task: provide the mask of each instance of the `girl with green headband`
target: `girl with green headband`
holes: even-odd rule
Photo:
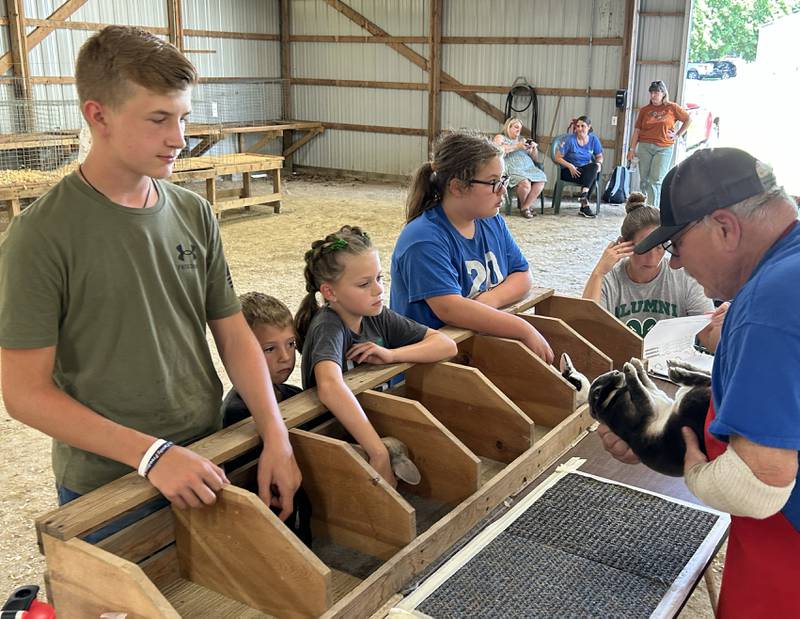
[[[440,361],[456,355],[456,343],[444,334],[397,314],[384,305],[384,285],[380,259],[367,234],[357,227],[345,226],[338,231],[314,242],[306,253],[304,275],[307,293],[296,315],[296,328],[302,349],[302,384],[304,389],[316,386],[320,400],[366,452],[370,463],[389,484],[397,486],[390,465],[388,451],[366,416],[358,401],[343,381],[343,373],[359,364],[428,363]],[[320,306],[316,297],[319,292],[325,304]]]

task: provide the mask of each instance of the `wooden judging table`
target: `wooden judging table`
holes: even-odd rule
[[[206,197],[219,218],[222,211],[237,208],[249,209],[251,205],[264,204],[272,204],[275,214],[280,212],[281,189],[280,172],[284,158],[276,155],[259,155],[247,153],[240,153],[222,156],[208,156],[179,159],[169,180],[178,184],[195,181],[206,181]],[[237,197],[231,198],[218,197],[217,181],[221,176],[242,174],[242,187],[236,193]],[[253,194],[252,183],[252,173],[269,172],[272,178],[272,193]]]
[[[290,138],[290,143],[283,151],[283,157],[289,159],[300,148],[316,136],[324,132],[325,128],[321,122],[280,120],[246,125],[239,123],[201,124],[190,124],[186,126],[185,134],[187,138],[196,138],[200,140],[189,152],[192,157],[202,156],[227,136],[237,135],[237,146],[240,153],[245,152],[244,135],[249,134],[263,134],[261,138],[246,147],[248,153],[257,153],[270,141],[283,137],[286,133]],[[292,140],[295,131],[304,134],[296,141]]]
[[[321,122],[278,120],[244,125],[240,123],[188,124],[184,136],[200,140],[190,150],[190,156],[178,162],[170,180],[174,182],[205,181],[207,197],[214,207],[218,217],[223,209],[246,208],[258,204],[273,204],[275,213],[280,212],[280,167],[300,148],[325,130]],[[34,199],[42,195],[68,172],[61,169],[51,172],[32,170],[8,170],[8,178],[4,178],[0,169],[0,210],[7,209],[10,219],[19,214],[23,200]],[[47,148],[65,148],[72,152],[78,149],[78,130],[40,133],[7,134],[0,136],[0,150]],[[242,188],[234,199],[218,198],[215,178],[231,174],[243,174]],[[273,192],[268,194],[252,195],[251,175],[256,172],[269,172],[272,176]],[[238,154],[223,156],[206,156],[207,152],[226,137],[237,135]],[[281,155],[263,155],[257,153],[272,140],[285,136],[290,138]],[[259,140],[245,148],[244,134],[263,134]],[[297,141],[292,140],[295,132],[303,133]]]
[[[195,181],[206,181],[206,196],[218,217],[222,211],[235,208],[246,208],[259,204],[272,204],[275,213],[280,212],[281,189],[280,172],[283,162],[283,157],[274,155],[258,155],[246,153],[240,153],[222,156],[209,156],[180,159],[176,162],[173,174],[167,179],[178,184]],[[22,200],[38,198],[45,193],[66,174],[73,170],[69,169],[59,172],[43,172],[31,170],[21,171],[13,171],[12,174],[21,175],[19,179],[5,179],[0,174],[0,204],[4,203],[9,213],[10,219],[20,213]],[[242,174],[242,187],[236,191],[236,198],[227,198],[219,196],[217,181],[221,176]],[[265,172],[272,176],[272,193],[253,194],[252,173]]]

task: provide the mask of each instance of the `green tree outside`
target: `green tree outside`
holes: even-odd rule
[[[740,57],[748,61],[753,61],[756,56],[759,30],[759,26],[791,13],[800,11],[800,0],[695,0],[694,4],[689,54],[690,61],[697,62],[718,59],[728,55]]]

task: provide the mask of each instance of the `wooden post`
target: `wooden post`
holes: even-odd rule
[[[291,71],[291,47],[290,43],[291,27],[291,13],[290,0],[280,0],[280,50],[282,93],[282,119],[289,120],[293,118],[291,90],[292,90]],[[291,148],[294,135],[294,130],[283,131],[283,143],[282,152],[286,152]],[[291,154],[284,159],[284,168],[287,174],[291,175],[293,167],[293,158]]]
[[[441,64],[441,49],[443,0],[430,0],[430,29],[429,54],[428,113],[428,154],[432,153],[434,143],[440,130],[441,118],[440,110]]]
[[[181,0],[166,0],[169,38],[170,42],[177,47],[180,51],[184,52],[184,35],[182,17],[182,9]]]
[[[25,23],[24,5],[22,0],[6,0],[6,6],[8,18],[9,38],[10,51],[12,59],[12,68],[15,79],[14,88],[14,96],[21,104],[18,109],[16,121],[16,131],[22,133],[32,131],[34,119],[30,105],[32,101],[32,90],[30,78],[27,43],[25,32]]]
[[[627,136],[628,113],[634,106],[634,90],[635,82],[632,69],[637,55],[633,48],[638,42],[638,28],[640,0],[625,0],[625,7],[624,44],[621,65],[621,72],[619,84],[619,88],[627,90],[627,100],[624,108],[617,111],[617,121],[615,141],[618,152],[618,164],[622,165],[625,161],[628,141]]]

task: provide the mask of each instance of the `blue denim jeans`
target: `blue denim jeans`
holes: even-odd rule
[[[672,159],[673,150],[672,146],[661,147],[654,144],[639,142],[637,152],[639,160],[640,183],[642,192],[646,194],[648,203],[658,208],[660,207],[660,199],[661,185],[664,178],[669,170]]]
[[[165,498],[159,497],[148,502],[126,513],[118,518],[107,523],[100,528],[83,537],[84,541],[95,544],[115,533],[142,519],[146,516],[170,504]],[[82,495],[66,488],[62,486],[57,485],[58,500],[60,507],[78,498]]]

